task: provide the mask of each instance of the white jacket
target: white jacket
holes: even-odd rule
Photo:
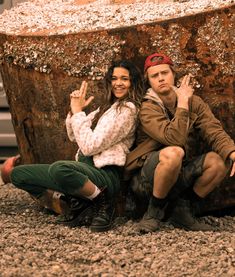
[[[68,136],[71,141],[76,141],[79,147],[78,151],[76,155],[76,160],[78,159],[78,155],[80,152],[85,156],[93,156],[93,160],[96,167],[99,168],[109,165],[113,165],[124,166],[126,160],[126,156],[129,152],[129,149],[133,144],[135,137],[135,131],[137,123],[137,109],[133,103],[127,102],[124,107],[117,109],[117,102],[115,102],[100,118],[94,130],[91,130],[92,120],[99,110],[98,109],[87,115],[83,112],[79,112],[73,115],[68,114],[66,120],[66,127]]]

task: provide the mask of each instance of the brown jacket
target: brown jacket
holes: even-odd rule
[[[186,155],[194,152],[192,148],[198,145],[198,139],[206,141],[213,151],[217,152],[225,161],[231,152],[235,151],[235,143],[223,129],[219,120],[217,120],[206,103],[198,96],[193,96],[190,102],[190,106],[189,111],[182,108],[176,108],[172,113],[166,109],[160,99],[153,90],[149,89],[142,104],[140,112],[140,123],[137,136],[137,147],[128,154],[125,167],[127,175],[132,171],[142,166],[148,153],[154,150],[158,150],[167,146],[179,146],[185,149]]]

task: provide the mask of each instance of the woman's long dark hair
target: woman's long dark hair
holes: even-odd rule
[[[117,100],[112,92],[112,79],[114,68],[119,67],[127,69],[129,72],[131,86],[126,97],[122,98],[123,99],[118,99],[118,103],[117,108],[120,108],[125,105],[126,102],[133,102],[138,109],[140,107],[144,92],[143,78],[139,70],[132,62],[125,60],[120,60],[122,61],[117,61],[112,63],[112,64],[108,70],[104,78],[105,92],[101,106],[99,111],[94,118],[92,124],[92,129],[95,127],[99,119],[113,104],[116,100]]]

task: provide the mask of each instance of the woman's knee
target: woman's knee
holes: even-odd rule
[[[64,183],[64,182],[67,177],[67,176],[71,170],[71,169],[68,164],[64,161],[56,161],[49,166],[48,173],[53,180],[57,183]]]
[[[16,185],[14,186],[19,187],[23,180],[22,181],[22,177],[23,175],[21,174],[22,168],[24,166],[18,166],[14,168],[13,169],[10,175],[10,179],[13,185]]]
[[[159,158],[160,158],[160,161],[168,164],[173,167],[178,167],[182,162],[183,158],[185,154],[184,150],[180,147],[176,146],[171,146],[167,147],[162,150],[161,150]]]

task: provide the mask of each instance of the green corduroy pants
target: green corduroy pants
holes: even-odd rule
[[[41,164],[21,165],[14,168],[11,174],[11,181],[16,187],[26,191],[36,198],[40,198],[44,193],[48,189],[54,190],[70,196],[78,196],[80,188],[81,189],[88,179],[100,188],[107,187],[107,193],[110,197],[114,197],[119,193],[120,185],[120,167],[116,166],[106,166],[100,169],[94,166],[92,157],[85,157],[79,157],[79,161],[58,161],[51,164]]]

